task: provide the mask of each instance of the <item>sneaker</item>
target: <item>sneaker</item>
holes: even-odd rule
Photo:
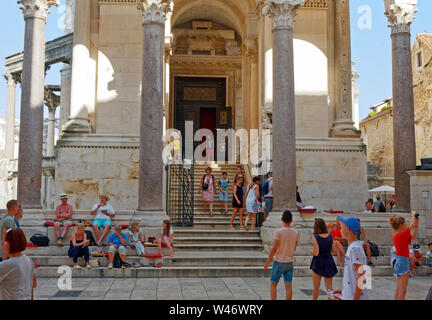
[[[81,266],[77,265],[74,265],[74,269],[82,269]]]
[[[371,267],[375,267],[375,266],[372,261],[368,261],[367,265]]]
[[[113,264],[111,262],[108,266],[108,269],[112,269],[113,268]]]
[[[60,236],[60,238],[58,238],[57,244],[61,246],[64,244],[63,240]]]
[[[91,269],[91,268],[90,264],[87,264],[86,267],[87,269]]]

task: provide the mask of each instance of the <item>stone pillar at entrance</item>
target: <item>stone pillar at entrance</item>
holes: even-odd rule
[[[293,32],[294,22],[297,10],[304,4],[305,0],[266,0],[262,2],[263,10],[263,14],[273,17],[273,34],[274,38],[273,61],[273,157],[272,162],[274,182],[274,207],[273,211],[278,212],[285,210],[296,210],[296,151],[295,108],[294,71],[293,46]]]
[[[7,81],[8,90],[7,99],[6,123],[5,132],[5,158],[10,160],[14,158],[15,130],[15,109],[16,87],[16,81],[15,77],[11,74],[6,74],[5,77]]]
[[[335,137],[360,137],[360,131],[355,128],[352,116],[352,69],[351,52],[350,29],[350,17],[349,0],[334,0],[335,14],[335,33],[334,37],[335,55],[335,120],[333,126],[330,132],[330,136]]]
[[[163,165],[162,156],[163,144],[162,140],[163,132],[163,102],[164,38],[164,26],[167,15],[172,9],[172,0],[145,0],[138,2],[138,7],[143,16],[143,59],[141,99],[141,111],[140,134],[138,211],[142,212],[143,226],[160,227],[161,219],[164,215],[163,204]]]
[[[394,169],[395,191],[397,202],[397,211],[410,211],[410,178],[408,172],[416,169],[416,154],[414,112],[413,84],[410,35],[410,26],[416,11],[417,13],[416,0],[385,0],[386,10],[385,14],[390,24],[392,41],[393,79],[393,120],[394,154]]]
[[[45,25],[49,8],[50,6],[59,4],[58,0],[19,0],[24,15],[25,25],[24,54],[23,61],[20,129],[19,158],[18,163],[18,199],[23,207],[27,209],[41,209],[41,182],[43,131],[44,82],[45,70]]]

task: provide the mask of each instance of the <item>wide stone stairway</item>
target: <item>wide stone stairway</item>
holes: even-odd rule
[[[252,277],[269,276],[270,272],[263,269],[264,264],[267,256],[265,252],[260,230],[246,232],[239,229],[239,220],[236,218],[236,230],[230,230],[229,221],[232,211],[231,207],[232,195],[231,184],[235,171],[236,165],[213,166],[213,174],[216,180],[220,179],[222,171],[227,171],[230,180],[229,195],[229,215],[225,216],[219,209],[219,197],[216,193],[212,218],[204,209],[201,197],[198,193],[199,182],[207,165],[195,165],[194,186],[195,191],[194,206],[194,227],[174,227],[175,241],[175,255],[173,259],[169,258],[169,251],[164,249],[165,258],[159,259],[150,259],[138,257],[134,249],[129,249],[127,260],[130,264],[148,264],[154,262],[163,262],[162,268],[155,268],[150,265],[137,268],[115,269],[107,269],[108,262],[106,257],[94,257],[90,258],[99,260],[100,267],[89,269],[73,270],[72,277],[113,277],[118,278],[143,277],[179,277],[183,278],[194,277]],[[70,234],[65,240],[65,246],[61,247],[57,246],[53,227],[43,227],[30,221],[24,222],[23,228],[28,238],[36,232],[48,235],[50,239],[50,247],[27,248],[25,253],[33,259],[34,263],[40,265],[37,269],[37,276],[42,277],[59,277],[58,267],[64,265],[72,266],[72,259],[67,256]],[[393,272],[390,262],[390,255],[392,231],[388,225],[388,220],[391,214],[356,214],[361,220],[368,239],[376,243],[384,255],[377,258],[372,259],[376,267],[372,269],[373,276],[390,276]],[[294,227],[300,232],[300,238],[295,257],[295,277],[311,276],[310,264],[312,257],[310,252],[312,248],[311,241],[314,219],[319,216],[327,221],[335,221],[336,215],[327,213],[305,214],[294,213]],[[133,217],[133,212],[126,212],[118,211],[114,223],[128,224]],[[93,221],[87,212],[77,212],[73,215],[76,220]],[[423,266],[417,269],[416,275],[425,275],[428,271],[427,267]],[[46,221],[54,219],[54,212],[45,212]],[[90,252],[99,251],[103,248],[91,247]],[[422,245],[422,252],[426,253],[426,246]],[[343,275],[341,269],[337,276]],[[83,261],[80,257],[79,261],[83,266]]]

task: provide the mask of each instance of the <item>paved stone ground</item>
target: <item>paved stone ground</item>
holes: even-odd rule
[[[261,277],[257,278],[244,278],[151,278],[129,279],[112,279],[106,278],[72,279],[72,290],[77,292],[59,291],[56,278],[38,279],[38,286],[35,292],[35,299],[44,300],[70,300],[117,300],[121,299],[144,300],[208,300],[226,299],[233,300],[256,300],[269,299],[269,279]],[[373,279],[371,295],[372,299],[393,300],[396,280],[392,277],[378,277]],[[418,277],[410,279],[407,296],[408,300],[424,300],[432,284],[432,277]],[[294,278],[293,298],[297,300],[308,300],[312,298],[312,278]],[[284,299],[284,288],[282,279],[278,287],[278,299]],[[334,288],[341,288],[341,278],[334,278]],[[326,299],[324,283],[322,283],[320,299]],[[69,296],[74,293],[79,295],[75,297]]]

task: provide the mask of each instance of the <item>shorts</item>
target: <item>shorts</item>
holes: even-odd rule
[[[99,228],[103,227],[103,229],[106,225],[110,225],[108,226],[112,227],[112,223],[111,220],[107,219],[94,219],[93,222],[94,227],[95,225],[99,227]]]
[[[278,283],[282,275],[284,276],[284,282],[287,283],[291,283],[293,278],[294,267],[293,266],[293,262],[285,263],[274,261],[272,268],[271,281],[273,283]]]
[[[411,261],[409,257],[397,256],[396,255],[396,260],[394,266],[394,275],[399,276],[405,275],[405,274],[409,273],[410,269],[410,265]]]
[[[126,255],[127,251],[127,248],[123,246],[118,247],[120,248],[113,247],[115,246],[110,246],[108,250],[108,253],[112,253],[114,254],[119,253],[119,255]]]
[[[61,226],[67,225],[72,226],[73,223],[72,220],[64,220],[62,221],[55,221],[54,224],[59,224]]]
[[[225,202],[229,201],[228,200],[228,193],[226,190],[224,194],[221,192],[219,192],[219,200]]]
[[[273,198],[265,198],[265,208],[264,213],[267,214],[271,212],[273,208]]]

